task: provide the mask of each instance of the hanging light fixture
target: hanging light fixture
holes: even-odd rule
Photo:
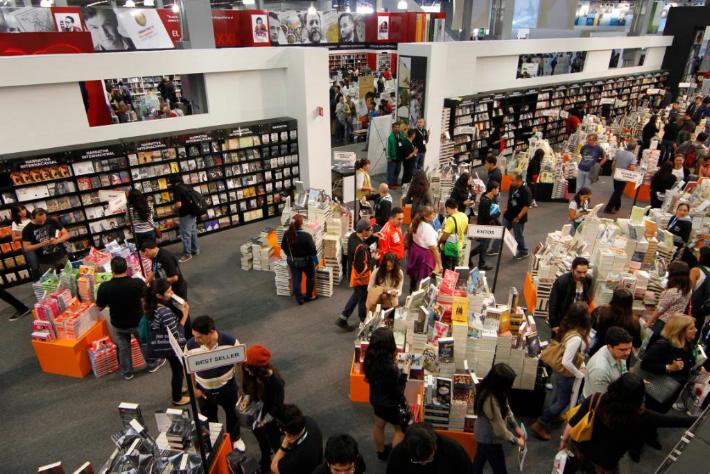
[[[130,8],[134,8],[136,5],[134,0],[126,0],[124,4],[125,7]]]
[[[406,0],[400,0],[397,5],[397,8],[400,10],[407,10],[408,5]]]
[[[307,13],[310,15],[315,15],[317,14],[317,10],[316,9],[313,5],[312,2],[309,8],[308,7]]]
[[[144,0],[143,3],[144,6],[147,7],[153,7],[155,4],[155,0]]]

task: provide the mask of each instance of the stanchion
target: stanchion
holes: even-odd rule
[[[203,472],[208,473],[209,471],[209,465],[207,460],[206,451],[204,444],[204,439],[201,433],[201,426],[200,424],[198,407],[191,376],[187,371],[184,356],[181,360],[184,374],[186,378],[188,393],[189,394],[192,414],[198,436],[198,444],[203,467]]]
[[[495,292],[497,281],[500,265],[502,255],[503,251],[504,239],[507,229],[504,225],[503,230],[501,237],[501,244],[499,248],[499,251],[496,266],[493,284],[492,290],[495,295]]]

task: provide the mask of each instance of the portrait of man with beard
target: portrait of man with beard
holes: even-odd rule
[[[323,39],[322,26],[322,21],[320,12],[310,13],[306,11],[303,15],[304,32],[303,43],[309,43],[316,44],[321,43]]]

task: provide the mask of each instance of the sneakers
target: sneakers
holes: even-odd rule
[[[129,373],[131,374],[124,374],[123,376],[124,380],[128,381],[133,379],[135,377],[133,373]]]
[[[548,441],[551,439],[551,435],[543,425],[537,420],[529,426],[530,431],[538,438],[544,441]]]
[[[31,313],[31,309],[29,308],[24,309],[26,310],[21,310],[16,312],[11,316],[7,319],[11,322],[15,321]]]
[[[529,257],[529,252],[523,252],[525,253],[521,253],[514,256],[514,259],[519,260],[525,259]]]
[[[184,263],[192,259],[192,255],[183,255],[179,260],[178,259],[179,263]]]
[[[490,250],[485,254],[488,256],[497,256],[499,253],[499,251],[494,251]]]
[[[348,324],[347,321],[339,317],[338,317],[335,323],[337,326],[344,330],[348,332],[354,331],[354,327]]]
[[[246,446],[243,440],[241,438],[234,442],[233,443],[233,449],[234,449],[242,453],[246,451]]]
[[[536,201],[537,200],[533,200],[531,204],[531,207],[535,208],[539,207]]]
[[[187,396],[182,396],[180,400],[176,401],[174,401],[171,403],[175,406],[184,406],[189,404],[190,402],[190,398]]]
[[[162,360],[152,367],[149,367],[148,370],[149,373],[153,373],[157,371],[166,363],[166,359],[162,359]]]

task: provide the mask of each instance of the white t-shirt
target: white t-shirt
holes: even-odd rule
[[[577,203],[575,199],[572,199],[569,203],[569,209],[575,210],[575,214],[579,209]],[[588,201],[584,203],[583,203],[581,211],[582,210],[588,210]],[[586,216],[581,216],[577,218],[576,217],[575,222],[581,222],[585,217]]]
[[[19,232],[21,233],[25,227],[25,226],[31,222],[31,219],[24,219],[18,224],[14,221],[12,222],[12,226],[11,228],[12,232]]]
[[[437,245],[438,241],[438,235],[430,223],[423,221],[419,225],[416,232],[413,236],[413,241],[418,245],[424,248],[429,248]]]
[[[678,181],[683,181],[685,177],[684,174],[684,170],[682,167],[678,169],[673,168],[675,169],[672,170],[672,174],[675,175]]]

